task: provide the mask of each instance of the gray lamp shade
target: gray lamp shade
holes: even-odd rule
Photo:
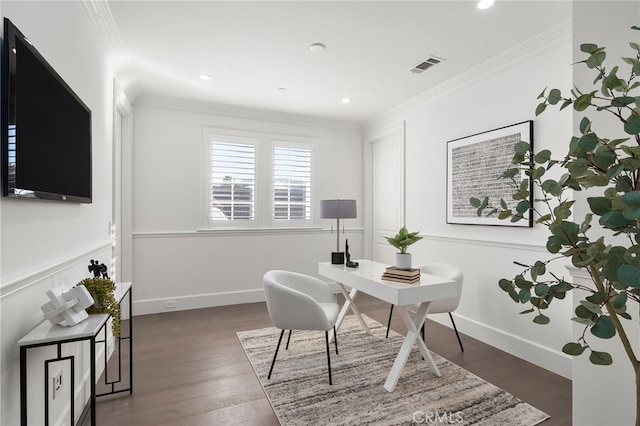
[[[350,218],[357,218],[356,204],[356,200],[346,200],[336,199],[334,200],[322,200],[320,205],[321,209],[321,218],[335,218],[339,219]]]

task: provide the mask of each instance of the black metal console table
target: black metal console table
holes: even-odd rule
[[[114,381],[109,381],[108,374],[108,345],[105,327],[111,315],[101,314],[90,315],[88,319],[72,327],[66,327],[58,325],[52,325],[46,320],[17,342],[20,347],[20,388],[21,426],[28,426],[27,385],[27,351],[32,348],[47,346],[56,346],[57,350],[56,357],[44,360],[44,416],[45,426],[49,426],[49,393],[48,372],[50,363],[67,360],[70,364],[70,421],[73,426],[75,419],[75,383],[74,372],[75,356],[62,356],[62,348],[64,344],[81,341],[88,341],[90,350],[90,395],[91,425],[96,426],[96,401],[97,397],[125,392],[132,393],[133,387],[133,356],[131,283],[116,283],[115,297],[122,307],[123,299],[127,298],[129,317],[128,336],[118,336],[116,343],[118,347],[118,378]],[[110,390],[100,394],[96,394],[96,343],[103,343],[105,356],[104,374],[105,384]],[[116,389],[115,384],[121,381],[122,354],[121,343],[125,340],[129,340],[129,384],[126,388]],[[104,329],[105,340],[95,340]]]

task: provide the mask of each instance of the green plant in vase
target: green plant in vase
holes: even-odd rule
[[[111,315],[112,319],[112,330],[115,337],[120,336],[120,325],[121,315],[120,306],[115,298],[114,293],[116,286],[114,282],[109,279],[103,278],[86,278],[79,282],[78,285],[83,285],[91,295],[95,301],[94,305],[86,309],[89,314],[105,313]]]
[[[521,220],[528,211],[533,212],[537,224],[548,227],[549,233],[545,249],[554,256],[549,260],[539,260],[530,265],[517,263],[525,269],[512,279],[499,279],[499,286],[514,302],[530,306],[521,314],[536,313],[532,322],[543,325],[551,322],[544,312],[555,299],[562,299],[572,290],[584,292],[585,296],[575,309],[572,320],[584,326],[584,332],[577,340],[565,344],[561,351],[574,357],[588,352],[590,363],[608,366],[615,361],[608,352],[595,350],[593,338],[608,339],[616,337],[620,340],[635,375],[636,389],[636,425],[640,426],[640,362],[624,325],[633,321],[627,310],[628,304],[635,304],[633,312],[638,312],[637,305],[640,300],[640,89],[640,44],[631,42],[632,56],[621,58],[630,67],[626,77],[619,77],[620,67],[605,68],[606,49],[595,44],[582,44],[580,48],[588,57],[579,63],[595,71],[594,87],[589,91],[574,90],[566,97],[559,89],[544,90],[539,97],[543,101],[536,107],[536,115],[542,114],[549,105],[558,105],[561,110],[570,106],[577,112],[589,110],[592,117],[611,116],[620,124],[620,131],[626,138],[606,138],[596,134],[594,122],[585,116],[579,126],[580,134],[569,141],[567,154],[554,160],[549,149],[534,153],[527,142],[517,142],[511,166],[501,177],[514,183],[512,198],[520,201],[513,212],[504,201],[494,202],[486,198],[471,198],[470,203],[478,209],[478,215],[498,215],[499,219]],[[592,285],[571,283],[547,271],[547,265],[555,259],[569,259],[575,268],[587,270]],[[591,195],[587,200],[590,212],[579,218],[574,209],[573,192],[588,189]],[[537,188],[535,204],[529,204],[530,182]],[[550,176],[549,171],[560,169],[559,179]],[[527,177],[520,182],[515,178],[523,173]]]
[[[419,232],[409,232],[404,225],[394,237],[383,237],[388,241],[390,245],[399,250],[396,254],[396,267],[400,269],[411,269],[411,254],[407,252],[408,247],[424,237],[418,236]]]

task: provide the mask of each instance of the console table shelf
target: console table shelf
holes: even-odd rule
[[[124,299],[127,299],[129,311],[128,330],[128,336],[119,336],[116,343],[118,347],[118,380],[110,382],[107,377],[108,368],[107,363],[108,348],[107,339],[101,340],[96,340],[97,336],[104,330],[110,318],[109,314],[98,314],[90,315],[87,319],[72,327],[66,327],[58,325],[52,325],[47,321],[43,322],[17,342],[20,349],[20,386],[21,426],[28,426],[27,387],[27,353],[29,349],[46,346],[53,346],[57,348],[56,357],[44,361],[45,380],[44,399],[44,412],[45,426],[49,424],[48,412],[49,396],[48,369],[50,363],[60,361],[69,361],[71,374],[70,383],[70,416],[72,426],[75,421],[75,412],[74,408],[75,394],[74,366],[75,362],[75,356],[62,356],[62,345],[74,342],[85,341],[89,342],[91,364],[90,369],[90,393],[91,425],[96,426],[96,397],[125,392],[132,393],[133,383],[133,351],[131,299],[131,293],[132,283],[126,283],[117,283],[114,294],[116,299],[121,306]],[[105,385],[110,386],[110,391],[96,395],[96,343],[104,343],[105,362],[104,369]],[[129,383],[128,387],[116,390],[114,385],[120,382],[122,360],[121,343],[125,340],[129,340]]]

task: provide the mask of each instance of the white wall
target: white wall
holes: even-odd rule
[[[113,74],[82,2],[27,2],[2,0],[2,16],[9,18],[28,38],[92,111],[93,143],[93,204],[81,204],[45,201],[0,199],[0,285],[1,349],[0,354],[2,377],[0,392],[0,425],[19,425],[19,352],[16,342],[44,319],[40,306],[47,301],[46,291],[57,284],[75,285],[79,280],[88,276],[89,259],[95,258],[109,265],[111,245],[108,226],[111,218],[111,167]],[[30,351],[29,368],[29,415],[34,424],[43,424],[42,408],[36,406],[43,403],[42,370],[43,350]],[[88,361],[88,349],[72,346],[64,350],[65,354],[74,353],[78,357],[76,377],[86,382]],[[64,400],[56,399],[51,418],[52,423],[68,414],[69,402],[68,397]],[[87,386],[76,392],[76,415],[81,412],[87,393]],[[70,386],[68,382],[63,383],[65,397]]]
[[[548,258],[545,250],[546,228],[538,226],[530,228],[499,227],[446,224],[446,143],[451,140],[532,119],[534,123],[534,143],[536,151],[547,148],[560,155],[571,135],[571,112],[549,113],[535,119],[534,113],[538,94],[546,87],[571,88],[571,23],[566,23],[491,61],[483,64],[415,99],[367,122],[365,128],[365,145],[387,130],[404,124],[406,131],[406,223],[411,230],[420,230],[425,239],[411,247],[415,262],[444,261],[461,265],[465,275],[461,305],[455,313],[459,330],[495,346],[567,377],[571,375],[570,359],[560,352],[562,345],[571,339],[571,324],[567,319],[571,314],[571,301],[555,301],[550,309],[551,325],[544,327],[532,323],[533,316],[517,315],[527,307],[515,304],[497,285],[499,278],[511,278],[520,271],[511,261],[526,263]],[[443,324],[451,326],[448,318],[441,317]],[[557,268],[560,274],[566,273],[560,264]]]
[[[134,105],[133,196],[134,260],[134,313],[139,314],[164,311],[166,302],[176,301],[177,310],[264,300],[262,276],[269,269],[288,269],[310,274],[317,274],[317,262],[329,260],[336,238],[325,228],[335,225],[335,221],[319,220],[315,229],[259,229],[251,231],[224,230],[215,232],[201,232],[203,183],[204,129],[210,127],[266,135],[291,135],[315,140],[314,163],[318,179],[316,188],[318,199],[333,198],[356,198],[360,210],[362,197],[362,134],[358,125],[267,112],[148,97],[138,99]],[[347,220],[345,224],[353,258],[362,256],[362,221],[360,212],[358,219]]]

